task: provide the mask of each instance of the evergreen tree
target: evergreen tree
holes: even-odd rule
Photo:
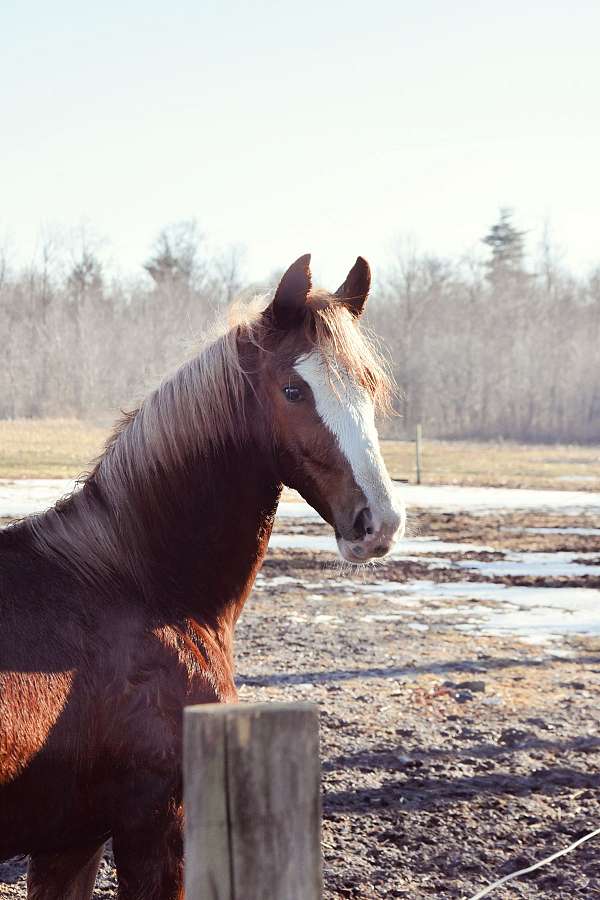
[[[524,268],[524,238],[525,232],[517,230],[512,223],[513,211],[507,208],[501,208],[498,222],[491,227],[489,232],[482,240],[491,250],[491,258],[486,264],[490,281],[496,283],[510,279],[521,278],[527,275]]]
[[[195,222],[191,220],[177,223],[162,229],[155,243],[153,255],[143,266],[158,286],[191,285],[198,272],[199,267],[198,248],[201,238]]]

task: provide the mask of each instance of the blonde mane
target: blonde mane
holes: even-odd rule
[[[222,334],[209,338],[203,347],[145,399],[138,409],[124,415],[91,472],[81,478],[82,488],[43,514],[27,519],[37,550],[50,554],[67,568],[77,570],[83,579],[101,585],[111,572],[129,573],[136,585],[145,585],[149,558],[161,559],[150,540],[166,538],[156,523],[165,518],[172,521],[179,515],[177,504],[191,483],[212,490],[212,467],[216,460],[225,465],[230,456],[225,447],[242,449],[249,435],[247,402],[252,394],[260,401],[259,386],[254,372],[247,368],[248,347],[275,354],[283,338],[264,309],[264,301],[232,309]],[[392,387],[385,363],[372,339],[357,325],[344,305],[325,292],[312,292],[303,319],[287,336],[286,356],[297,342],[297,356],[318,348],[333,369],[340,363],[373,394],[380,411],[388,407]]]
[[[274,352],[267,348],[274,329],[264,314],[267,298],[259,297],[250,303],[235,303],[211,333],[198,353],[186,362],[143,401],[139,408],[123,416],[89,478],[100,473],[109,477],[117,471],[126,476],[133,460],[148,468],[147,477],[183,467],[230,442],[240,446],[247,436],[246,399],[248,389],[254,390],[253,372],[247,370],[239,356],[243,344],[255,346],[261,352]],[[388,366],[373,338],[364,328],[358,327],[344,305],[325,291],[313,291],[309,296],[300,331],[303,343],[321,351],[325,361],[341,363],[354,378],[372,394],[379,412],[389,412],[393,386]]]
[[[377,339],[364,325],[357,326],[353,317],[346,307],[326,292],[316,291],[310,294],[308,299],[315,331],[314,344],[323,354],[326,361],[341,364],[358,383],[367,389],[374,399],[376,410],[384,416],[392,412],[392,403],[395,387],[390,367],[384,356]]]

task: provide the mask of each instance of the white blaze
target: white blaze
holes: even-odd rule
[[[349,462],[356,482],[363,492],[377,528],[385,521],[387,514],[395,510],[399,511],[400,503],[394,504],[393,487],[381,455],[376,427],[373,401],[367,390],[355,382],[346,370],[334,364],[327,363],[319,351],[314,351],[296,360],[295,369],[312,390],[317,412],[326,427],[333,433],[343,454]]]

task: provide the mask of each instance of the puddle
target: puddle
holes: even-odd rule
[[[258,585],[268,582],[271,586],[282,586],[290,584],[298,585],[303,583],[301,577],[296,577],[281,575],[269,577],[268,580],[260,571],[256,577],[255,583]]]
[[[59,499],[74,490],[75,482],[71,480],[57,479],[24,479],[22,480],[0,480],[0,516],[17,518],[43,511],[52,505]]]
[[[407,506],[433,508],[482,514],[493,511],[527,509],[546,510],[550,511],[557,510],[566,515],[576,514],[585,509],[600,510],[600,492],[565,490],[542,490],[507,488],[471,487],[449,485],[431,486],[405,485],[399,491]]]
[[[505,510],[557,510],[566,515],[575,515],[584,510],[596,510],[600,513],[600,492],[580,490],[541,490],[506,488],[472,487],[449,485],[430,486],[426,485],[402,485],[395,488],[405,503],[408,509],[412,507],[441,509],[449,511],[483,514]],[[303,501],[281,502],[278,509],[278,517],[319,518],[316,512]]]
[[[504,559],[487,562],[475,560],[460,560],[451,566],[476,571],[491,577],[498,576],[525,576],[554,578],[564,576],[600,575],[600,565],[589,565],[573,561],[584,559],[597,560],[599,556],[598,552],[580,552],[561,551],[557,552],[539,552],[507,553]]]
[[[522,533],[542,535],[551,534],[577,535],[584,536],[600,536],[600,528],[584,527],[526,527],[522,528],[514,527],[503,527],[502,531],[514,533]]]
[[[381,607],[358,617],[366,625],[381,622],[398,623],[402,627],[422,632],[445,623],[459,631],[490,636],[513,636],[533,644],[556,641],[572,635],[600,635],[600,590],[588,588],[547,588],[471,582],[439,583],[425,580],[402,582],[387,581],[364,583],[357,580],[341,579],[327,582],[311,581],[306,587],[321,593],[308,595],[326,603],[328,594],[351,601],[355,610],[364,595],[381,599]],[[314,619],[315,623],[338,625],[342,621],[335,615],[329,617],[319,612]],[[435,620],[436,626],[417,621],[408,622],[406,618]],[[263,579],[264,584],[276,579]],[[291,583],[295,579],[287,579],[285,583]]]
[[[557,476],[557,480],[564,482],[594,482],[598,480],[598,477],[594,475],[585,475],[569,474],[567,475]]]
[[[532,643],[556,640],[569,635],[600,635],[600,590],[583,588],[538,588],[472,583],[437,583],[422,581],[404,583],[403,590],[422,601],[457,600],[469,599],[493,605],[428,609],[420,606],[420,614],[434,613],[446,615],[452,611],[467,613],[469,622],[454,625],[458,630],[494,636],[515,636]]]
[[[382,613],[380,614],[368,614],[361,617],[361,621],[368,622],[387,622],[404,621],[405,615],[397,613]]]
[[[277,514],[277,518],[303,518],[320,519],[319,514],[311,507],[303,501],[288,501],[279,503]]]
[[[481,514],[504,509],[536,509],[559,510],[564,514],[575,514],[586,509],[600,510],[600,492],[565,490],[537,490],[502,488],[468,487],[449,485],[430,486],[426,485],[403,485],[394,487],[408,507],[432,508]],[[74,480],[54,479],[1,479],[0,484],[0,517],[17,517],[43,511],[75,487]],[[278,510],[278,518],[319,518],[317,513],[302,500],[281,503]]]
[[[337,553],[337,545],[335,539],[332,535],[310,535],[294,534],[290,535],[272,534],[269,543],[269,547],[280,549],[302,549]]]
[[[316,614],[313,618],[314,624],[329,624],[334,625],[343,624],[343,620],[339,617],[334,615],[324,614]]]
[[[575,551],[506,553],[503,559],[491,561],[469,560],[453,561],[435,556],[426,558],[415,554],[489,552],[495,549],[489,546],[421,538],[413,538],[401,541],[397,549],[392,552],[388,558],[424,563],[431,568],[447,567],[477,571],[490,577],[523,576],[554,578],[564,576],[600,575],[600,564],[586,564],[580,560],[598,560],[598,551],[587,552]],[[281,549],[300,549],[318,552],[323,551],[337,554],[337,547],[334,537],[329,535],[286,535],[276,534],[271,537],[270,547]]]
[[[389,556],[394,559],[405,558],[410,554],[419,553],[426,554],[430,553],[475,552],[493,552],[493,548],[486,545],[478,545],[469,543],[447,542],[437,539],[418,537],[403,539],[398,546]],[[301,549],[337,553],[337,544],[333,535],[272,534],[269,544],[270,548],[285,549]]]

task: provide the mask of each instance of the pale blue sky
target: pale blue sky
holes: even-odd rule
[[[516,208],[518,225],[532,230],[532,245],[546,216],[568,262],[581,270],[600,260],[600,5],[596,2],[392,2],[183,2],[159,3],[154,0],[106,0],[96,7],[72,0],[13,3],[0,9],[0,235],[9,234],[16,257],[31,256],[41,224],[69,226],[88,219],[109,243],[106,252],[130,272],[143,261],[160,226],[193,216],[216,244],[245,244],[247,275],[258,278],[309,250],[326,285],[338,281],[358,253],[368,256],[377,271],[398,236],[412,234],[423,249],[451,256],[473,248],[502,205]]]

